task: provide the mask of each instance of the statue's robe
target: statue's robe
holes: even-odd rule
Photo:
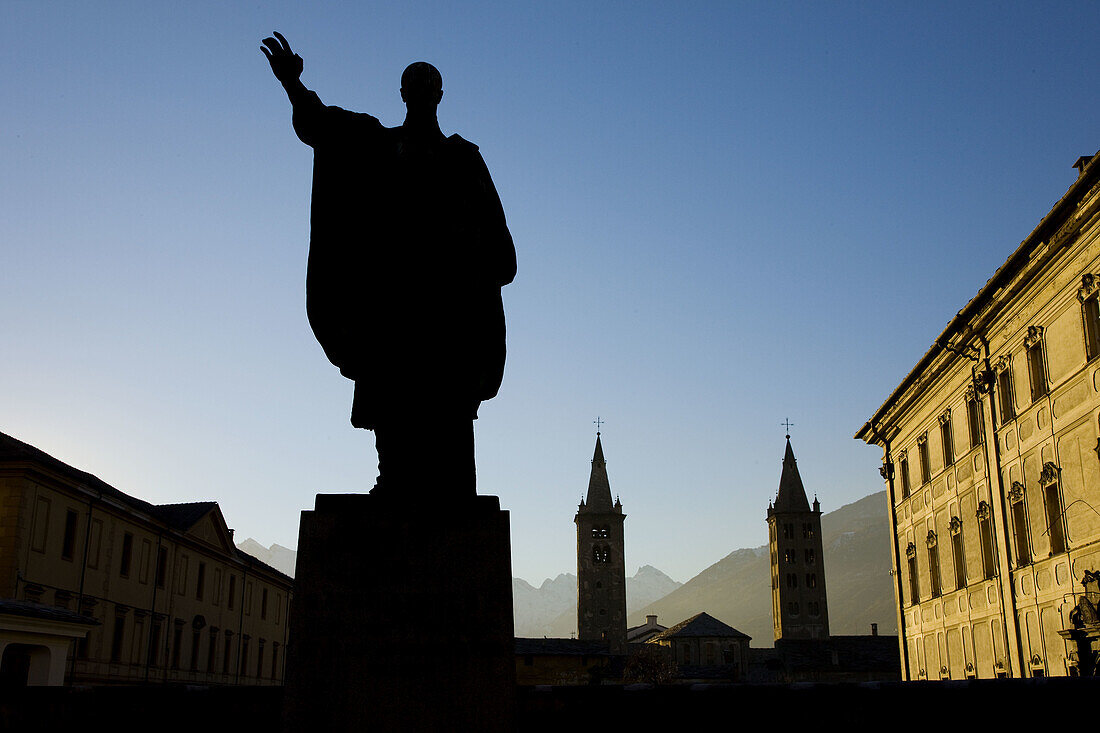
[[[457,409],[475,418],[479,403],[496,395],[503,376],[505,357],[505,324],[500,288],[513,280],[516,272],[515,251],[498,195],[477,146],[456,135],[427,142],[409,136],[403,128],[384,128],[375,117],[324,105],[313,92],[294,104],[294,128],[300,139],[315,149],[310,242],[306,289],[307,313],[312,329],[330,361],[357,384],[351,422],[358,427],[373,428],[399,413],[443,411],[452,415]]]

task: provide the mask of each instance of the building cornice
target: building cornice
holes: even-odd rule
[[[933,380],[957,356],[947,347],[953,342],[964,342],[999,311],[998,306],[1008,300],[1029,283],[1077,232],[1079,228],[1100,212],[1100,197],[1082,212],[1074,212],[1078,205],[1090,195],[1100,179],[1100,151],[1098,151],[1067,191],[980,290],[952,319],[917,363],[874,414],[856,433],[854,438],[869,443],[878,443],[882,438],[880,431],[885,425],[887,416],[907,406],[915,387]]]

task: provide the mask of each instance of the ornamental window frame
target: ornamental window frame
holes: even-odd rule
[[[1028,327],[1027,335],[1024,340],[1024,345],[1026,350],[1031,392],[1031,401],[1034,402],[1048,395],[1049,389],[1043,338],[1044,330],[1042,326],[1033,325]]]
[[[906,450],[901,450],[898,455],[898,471],[901,477],[901,488],[902,492],[901,499],[903,500],[908,498],[911,492],[911,488],[909,470],[909,464]]]
[[[917,438],[917,442],[921,476],[921,485],[927,485],[931,480],[931,471],[930,458],[928,446],[928,437],[926,431]]]
[[[982,406],[975,389],[973,385],[969,385],[966,391],[965,400],[967,413],[968,427],[970,442],[970,448],[974,450],[982,441],[983,433],[981,419],[981,412]]]
[[[1064,517],[1063,499],[1061,493],[1060,478],[1060,469],[1052,462],[1044,462],[1039,478],[1039,482],[1043,495],[1048,537],[1050,544],[1050,555],[1060,554],[1068,551],[1067,535]]]
[[[1004,355],[994,365],[994,370],[996,377],[997,392],[999,405],[1000,422],[1002,426],[1015,419],[1016,415],[1014,397],[1014,387],[1013,383],[1010,356]]]
[[[938,539],[934,530],[929,530],[926,536],[926,543],[928,551],[929,563],[930,586],[932,598],[938,598],[942,593],[942,589],[938,545]]]
[[[944,465],[946,467],[952,466],[955,462],[955,458],[951,417],[951,410],[947,409],[939,418],[940,432],[943,453]]]
[[[952,516],[950,520],[950,530],[956,589],[963,589],[967,584],[966,563],[962,529],[963,531],[962,521],[960,517],[956,516]]]
[[[1009,501],[1011,510],[1016,556],[1016,563],[1019,568],[1032,563],[1032,546],[1029,538],[1026,501],[1026,493],[1024,485],[1018,481],[1014,481],[1009,492]]]
[[[983,500],[979,503],[976,513],[976,517],[978,522],[979,538],[982,559],[983,579],[988,580],[996,576],[996,564],[995,559],[992,526],[992,509],[987,501]]]
[[[909,542],[906,548],[907,566],[909,575],[910,605],[918,604],[920,599],[919,586],[919,579],[916,554],[917,554],[915,543]]]
[[[1086,360],[1091,361],[1100,355],[1100,276],[1091,273],[1082,274],[1082,283],[1078,291],[1078,299],[1081,305],[1082,322],[1085,344]]]

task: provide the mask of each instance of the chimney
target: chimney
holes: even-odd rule
[[[1072,166],[1078,170],[1079,176],[1083,175],[1085,169],[1091,160],[1093,156],[1081,156]]]
[[[876,637],[877,637],[878,633],[878,627],[877,623],[872,623],[871,626],[871,636]]]
[[[658,616],[656,615],[646,615],[647,622],[646,620],[646,625],[656,625]]]

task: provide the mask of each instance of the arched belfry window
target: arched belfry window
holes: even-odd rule
[[[610,549],[608,545],[593,545],[593,563],[606,563],[610,562]]]
[[[592,528],[591,533],[593,538],[610,538],[610,525],[600,525]]]

